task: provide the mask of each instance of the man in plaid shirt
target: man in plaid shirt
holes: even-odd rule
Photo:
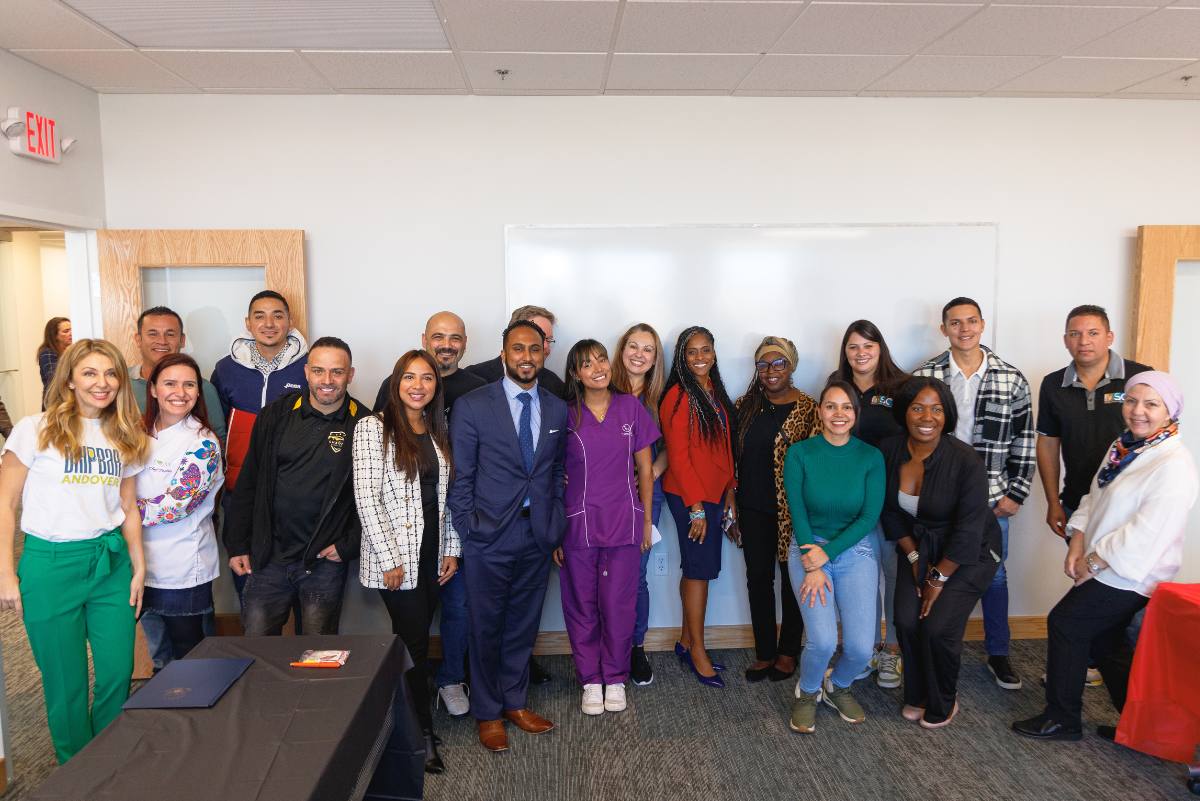
[[[959,417],[954,436],[971,443],[985,464],[989,482],[989,501],[1002,529],[1002,559],[1007,559],[1009,518],[1017,512],[1029,493],[1036,465],[1036,443],[1030,387],[1022,373],[979,343],[986,325],[977,301],[960,296],[944,305],[940,330],[948,339],[950,349],[924,363],[913,375],[934,377],[948,384],[955,398]],[[1009,662],[1008,588],[1003,560],[982,600],[988,667],[1000,687],[1017,691],[1023,684]]]

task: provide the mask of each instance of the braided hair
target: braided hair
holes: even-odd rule
[[[719,372],[715,351],[715,338],[709,330],[701,326],[690,326],[680,333],[676,343],[671,370],[665,392],[678,385],[682,391],[676,399],[672,413],[678,410],[679,405],[686,396],[689,409],[689,436],[698,425],[702,439],[711,443],[724,435],[733,409]],[[714,347],[713,365],[709,373],[713,395],[725,410],[724,418],[718,411],[713,400],[688,368],[686,362],[687,342],[697,334],[704,335]]]

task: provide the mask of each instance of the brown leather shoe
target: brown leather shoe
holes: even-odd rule
[[[480,742],[488,751],[499,752],[508,750],[508,740],[503,720],[479,720],[477,722]]]
[[[503,712],[504,717],[524,731],[531,734],[539,734],[547,732],[555,728],[555,724],[527,708],[516,710],[507,710]]]

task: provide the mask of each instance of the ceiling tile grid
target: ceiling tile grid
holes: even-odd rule
[[[1165,99],[1200,99],[1200,0],[653,0],[153,0],[0,0],[0,48],[100,92],[358,93],[835,95],[1159,97]]]

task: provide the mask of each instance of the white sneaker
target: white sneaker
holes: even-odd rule
[[[1103,678],[1098,668],[1092,667],[1088,667],[1085,682],[1085,687],[1099,687],[1103,686]]]
[[[625,711],[627,705],[625,688],[624,684],[605,685],[605,690],[603,707],[606,711],[613,712]]]
[[[887,689],[899,687],[902,680],[902,660],[900,654],[885,649],[880,652],[878,659],[876,681],[879,687]]]
[[[599,715],[603,713],[606,705],[603,692],[603,688],[601,684],[586,684],[583,688],[581,707],[583,713],[589,715]]]
[[[438,689],[438,703],[444,703],[447,713],[453,717],[461,717],[467,715],[470,709],[466,684],[459,683],[443,686]]]

